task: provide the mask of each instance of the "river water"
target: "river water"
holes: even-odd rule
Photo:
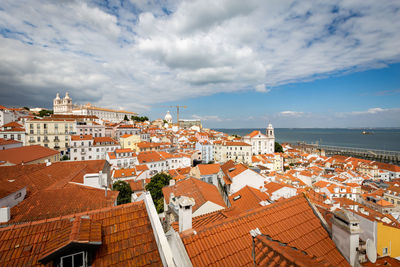
[[[286,142],[293,143],[299,142],[314,143],[319,142],[319,144],[324,145],[361,148],[385,150],[396,151],[400,151],[400,129],[367,129],[369,130],[361,129],[336,129],[328,128],[330,129],[316,128],[275,128],[275,133],[276,141],[280,143]],[[236,134],[242,136],[250,133],[254,130],[259,130],[265,134],[265,129],[240,129],[213,129],[230,134]],[[363,130],[372,134],[362,134]]]

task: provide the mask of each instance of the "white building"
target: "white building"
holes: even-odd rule
[[[221,166],[222,169],[225,175],[224,177],[225,183],[227,187],[225,192],[230,195],[235,193],[240,190],[245,186],[249,186],[256,189],[259,189],[264,186],[264,182],[266,181],[266,178],[252,170],[248,168],[242,164],[232,164],[232,161],[230,161],[225,164]]]
[[[0,138],[8,139],[12,140],[16,140],[22,142],[23,147],[26,143],[25,136],[25,131],[24,126],[16,122],[10,122],[0,127]]]
[[[252,151],[253,155],[264,154],[274,153],[274,146],[275,142],[274,129],[272,126],[272,124],[268,124],[268,126],[266,130],[266,135],[263,134],[259,131],[254,131],[248,135],[244,136],[244,142],[250,144],[252,147]]]
[[[214,158],[216,162],[222,163],[231,160],[242,163],[250,164],[252,155],[252,145],[242,142],[238,142],[222,141],[220,142],[214,142]]]
[[[108,152],[112,152],[121,148],[117,141],[109,137],[92,137],[92,135],[75,135],[71,136],[70,145],[71,149],[70,150],[70,160],[73,161],[90,160],[94,160],[105,159]]]
[[[69,96],[68,92],[66,92],[65,98],[61,99],[58,92],[56,96],[56,97],[53,101],[53,113],[56,114],[72,114],[73,104],[72,105],[72,100]]]
[[[1,126],[10,122],[17,120],[17,117],[15,113],[11,110],[5,107],[0,105],[0,126]]]
[[[202,163],[208,163],[214,161],[214,145],[211,143],[207,141],[202,141],[204,142],[196,142],[196,144],[195,149],[201,152],[202,159]]]
[[[168,110],[167,113],[164,118],[164,119],[167,123],[172,124],[173,119],[172,116]]]
[[[85,121],[81,122],[77,122],[76,129],[78,135],[91,135],[94,137],[105,137],[105,126],[103,125],[101,125],[95,122]]]
[[[56,97],[53,102],[53,108],[54,114],[65,114],[82,115],[95,116],[102,120],[107,121],[114,122],[114,123],[123,121],[126,115],[129,119],[133,116],[137,116],[137,113],[127,111],[102,108],[93,106],[89,102],[89,104],[79,106],[72,103],[72,99],[69,96],[68,91],[65,96],[62,100],[57,92]]]
[[[126,168],[131,168],[139,164],[138,159],[136,154],[133,150],[129,149],[117,149],[113,152],[109,152],[106,154],[106,158],[112,167],[113,168],[117,169]]]

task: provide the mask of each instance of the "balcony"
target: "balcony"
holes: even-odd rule
[[[36,141],[34,140],[29,140],[28,142],[30,143],[34,143]]]
[[[60,147],[59,145],[55,145],[54,148],[55,149],[57,150],[61,148]]]
[[[47,143],[51,141],[50,140],[46,138],[42,140],[44,141],[43,142]]]

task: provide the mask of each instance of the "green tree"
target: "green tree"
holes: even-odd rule
[[[64,161],[69,160],[69,157],[66,155],[64,155],[61,159],[61,161]]]
[[[129,120],[127,116],[126,114],[124,117],[125,122],[126,121],[130,121]]]
[[[22,108],[29,111],[30,109],[27,107],[25,106]]]
[[[164,211],[163,200],[162,188],[165,186],[169,185],[169,181],[173,178],[169,175],[164,173],[158,173],[152,177],[150,183],[146,185],[146,190],[150,192],[151,195],[158,213],[160,213]]]
[[[135,116],[131,116],[132,121],[142,122],[147,121],[149,120],[147,116],[141,116],[143,117]]]
[[[129,203],[131,202],[131,198],[132,192],[130,185],[127,182],[123,181],[116,181],[113,185],[113,190],[115,191],[119,191],[119,194],[117,199],[117,203],[118,205],[122,204]]]
[[[54,113],[53,112],[52,110],[40,110],[38,115],[41,117],[48,116]]]
[[[278,152],[283,153],[284,152],[282,146],[277,142],[275,142],[275,152]]]

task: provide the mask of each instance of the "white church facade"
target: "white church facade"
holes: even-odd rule
[[[67,92],[64,98],[61,99],[58,93],[57,93],[56,97],[53,102],[53,108],[54,114],[75,115],[97,116],[100,120],[116,123],[123,121],[126,115],[130,120],[131,116],[136,116],[139,114],[132,112],[121,110],[116,110],[97,107],[91,105],[90,103],[85,105],[73,105],[72,100]]]
[[[256,130],[251,133],[243,137],[244,142],[252,146],[252,155],[267,154],[274,153],[275,143],[274,129],[272,125],[272,124],[269,123],[265,135],[259,131]]]

